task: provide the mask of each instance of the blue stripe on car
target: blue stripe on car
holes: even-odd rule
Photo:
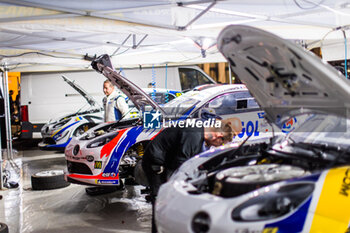
[[[297,211],[290,216],[280,221],[274,223],[268,224],[265,225],[265,228],[278,228],[278,233],[291,232],[301,232],[303,229],[306,218],[310,205],[312,198],[311,196]]]
[[[53,139],[56,140],[58,138],[58,134],[59,135],[64,131],[74,125],[80,122],[78,121],[75,122],[63,128],[56,133],[54,137],[53,135]]]
[[[126,132],[127,134],[124,139],[113,151],[110,159],[103,172],[106,173],[111,173],[113,172],[118,173],[119,171],[118,167],[121,159],[125,152],[132,146],[136,143],[137,138],[143,130],[143,126],[138,126],[140,127],[135,127]]]
[[[73,138],[71,137],[67,140],[68,141],[62,144],[57,144],[49,145],[45,146],[48,148],[55,147],[61,147],[59,148],[63,147],[63,148],[67,146],[71,140]]]

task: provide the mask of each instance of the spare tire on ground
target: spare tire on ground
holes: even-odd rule
[[[8,233],[9,232],[8,227],[6,224],[2,223],[0,223],[0,233]]]
[[[61,188],[66,187],[70,185],[70,183],[65,181],[64,177],[64,173],[63,170],[49,170],[45,171],[41,171],[36,173],[31,176],[31,182],[33,191],[34,190],[48,190]]]

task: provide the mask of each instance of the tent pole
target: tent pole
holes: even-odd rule
[[[0,142],[0,190],[4,189],[3,188],[3,178],[2,180],[3,174],[2,167],[3,163],[2,148],[2,143]],[[5,103],[5,98],[4,89],[2,83],[0,83],[0,91],[2,94],[3,100]],[[1,76],[3,79],[4,75],[4,71],[2,70],[1,70]],[[5,129],[1,129],[1,126],[0,128],[0,140],[1,142],[1,130],[3,130]],[[5,113],[5,109],[6,109],[4,105],[4,111]]]
[[[196,16],[182,28],[180,27],[181,30],[185,30],[197,20],[211,9],[216,3],[216,1],[214,0],[210,5]]]
[[[228,63],[229,73],[229,84],[232,84],[232,76],[231,67],[230,63]]]
[[[7,146],[7,159],[11,160],[13,159],[12,154],[12,144],[11,125],[11,119],[10,112],[9,99],[8,80],[8,73],[6,65],[3,66],[4,70],[3,75],[2,74],[3,80],[3,89],[4,93],[5,113],[6,130]]]

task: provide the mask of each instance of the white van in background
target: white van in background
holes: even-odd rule
[[[70,86],[62,80],[61,76],[64,75],[77,83],[99,103],[102,105],[102,100],[104,96],[102,88],[105,77],[95,71],[73,71],[68,72],[51,72],[21,73],[21,99],[20,103],[21,107],[21,138],[29,139],[32,138],[41,138],[40,132],[43,125],[53,118],[79,110],[79,109],[88,107],[86,100]],[[198,66],[179,66],[177,67],[163,67],[135,69],[121,69],[120,73],[141,88],[147,88],[149,83],[155,82],[155,87],[175,90],[179,90],[185,92],[199,85],[217,83],[206,74]]]

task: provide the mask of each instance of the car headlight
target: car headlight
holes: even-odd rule
[[[195,233],[205,233],[209,231],[210,229],[211,220],[209,215],[205,212],[199,212],[193,217],[191,225],[192,231]]]
[[[87,145],[87,148],[94,148],[102,146],[108,143],[114,138],[118,135],[118,132],[116,132],[114,133],[106,136],[102,136],[93,141]]]
[[[271,189],[267,192],[250,199],[233,210],[231,216],[234,221],[260,221],[277,218],[289,213],[294,210],[304,202],[312,193],[314,189],[314,183],[297,183],[295,184],[287,184],[283,186],[278,189]]]

